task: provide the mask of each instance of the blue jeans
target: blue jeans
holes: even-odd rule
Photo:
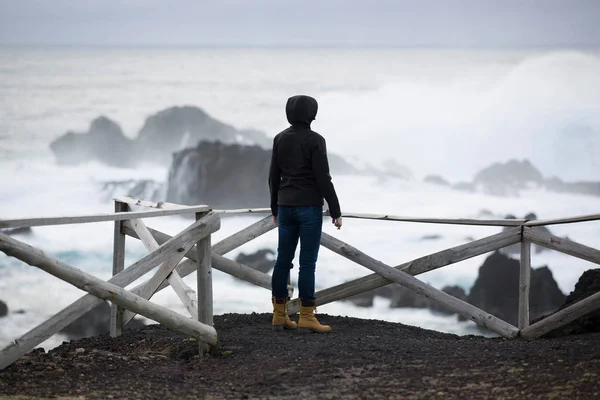
[[[298,282],[299,290],[299,296],[302,301],[314,301],[315,283],[315,269],[319,251],[323,220],[322,206],[279,206],[278,211],[278,254],[272,277],[272,295],[277,298],[284,298],[288,297],[287,283],[298,242],[300,239],[299,276]]]

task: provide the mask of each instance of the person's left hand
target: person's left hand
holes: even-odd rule
[[[275,216],[273,216],[273,222],[276,228],[277,226],[278,228],[278,218]]]

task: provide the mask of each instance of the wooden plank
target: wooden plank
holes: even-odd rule
[[[537,338],[553,330],[561,327],[600,308],[600,291],[590,296],[531,325],[520,332],[521,336],[528,338]]]
[[[30,246],[10,238],[2,238],[3,249],[6,253],[23,261],[28,264],[39,268],[72,285],[90,293],[97,297],[117,304],[122,307],[135,311],[172,329],[183,333],[200,341],[213,345],[217,344],[217,334],[213,327],[182,316],[165,307],[154,304],[134,294],[119,286],[102,280],[58,260],[45,256],[41,251],[30,252]]]
[[[504,337],[514,337],[518,334],[519,330],[510,324],[472,305],[420,281],[409,274],[387,265],[374,259],[355,248],[325,233],[321,233],[324,240],[328,245],[328,248],[335,248],[335,252],[343,254],[347,258],[369,269],[390,281],[396,282],[418,294],[429,298],[464,317]]]
[[[572,241],[568,239],[559,237],[542,232],[534,228],[526,227],[525,226],[523,234],[524,237],[532,242],[544,247],[558,251],[596,264],[600,264],[600,251],[591,247]]]
[[[430,218],[424,218],[406,217],[383,214],[348,213],[344,211],[343,218],[349,218],[375,220],[424,223],[441,224],[462,225],[485,226],[520,226],[527,220],[521,219],[498,219],[490,220],[468,219],[452,219]]]
[[[220,255],[230,251],[235,248],[240,246],[266,231],[273,229],[272,217],[268,217],[248,227],[212,246],[212,263],[214,268],[238,278],[270,290],[271,280],[270,276],[254,269],[223,257]],[[197,254],[194,248],[185,255],[189,259],[182,262],[176,269],[180,276],[184,277],[196,271]],[[151,233],[158,243],[163,243],[171,238],[169,235],[151,228],[147,228]],[[139,237],[131,226],[129,222],[125,222],[124,230],[127,235],[139,239]],[[169,284],[164,283],[156,290],[159,291],[165,288]]]
[[[198,242],[197,249],[198,253],[197,270],[197,280],[198,284],[197,288],[198,298],[198,320],[209,325],[213,326],[213,302],[212,273],[211,250],[211,246],[210,237],[207,237]]]
[[[220,255],[223,255],[260,236],[270,231],[275,228],[273,221],[272,216],[268,216],[256,222],[228,237],[224,239],[212,246],[212,251]]]
[[[126,236],[122,233],[122,221],[114,221],[114,228],[113,259],[113,268],[112,275],[114,276],[123,271],[124,267],[125,245]],[[123,324],[123,314],[124,310],[115,304],[111,304],[110,327],[110,337],[117,337],[122,334]],[[114,202],[115,212],[126,212],[130,210],[127,204],[116,201]]]
[[[524,238],[521,243],[520,262],[519,293],[518,328],[523,329],[529,326],[529,303],[530,295],[531,255],[530,257],[531,242]]]
[[[113,199],[120,202],[125,203],[131,206],[139,206],[153,208],[157,209],[182,210],[194,210],[198,207],[210,208],[206,205],[189,206],[166,202],[153,202],[144,200],[136,199],[126,196],[120,196]]]
[[[415,259],[397,266],[395,268],[414,276],[465,260],[474,257],[517,243],[521,240],[521,229],[517,227],[468,243]],[[377,274],[372,274],[343,283],[316,293],[316,305],[323,305],[340,300],[374,289],[393,283]],[[299,311],[299,300],[295,299],[288,303],[288,311],[292,314]],[[322,239],[321,244],[334,252],[338,249],[334,246],[329,244],[327,240]],[[343,253],[338,253],[344,257]]]
[[[168,275],[167,280],[186,308],[195,319],[197,315],[197,309],[196,292],[187,285],[185,283],[176,271],[174,270]],[[138,237],[142,242],[147,250],[151,252],[155,250],[160,246],[149,230],[141,219],[127,221],[128,226],[131,226],[135,231]],[[150,283],[148,282],[145,288],[139,290],[138,294],[145,298],[142,294],[146,292],[146,290],[150,289]],[[161,285],[165,283],[162,281]]]
[[[91,295],[85,295],[24,335],[16,340],[0,352],[0,369],[6,367],[44,341],[103,302],[103,300]],[[174,237],[163,243],[160,248],[144,257],[109,280],[109,282],[121,287],[125,287],[147,273],[166,260],[169,254],[174,251],[190,237],[195,238],[207,235],[219,229],[220,225],[220,217],[210,214],[201,221],[196,222]],[[0,234],[0,250],[6,253],[8,236]],[[30,252],[44,254],[41,250],[28,246]]]
[[[142,211],[122,212],[99,214],[94,214],[77,216],[57,217],[26,218],[5,220],[0,220],[0,228],[33,227],[37,226],[60,225],[68,224],[91,223],[109,221],[120,221],[135,218],[157,217],[197,213],[198,212],[207,212],[211,210],[205,206],[197,206],[184,209],[162,209]]]
[[[562,224],[584,222],[595,221],[600,220],[600,214],[591,214],[587,215],[573,217],[561,218],[557,219],[537,220],[526,222],[524,225],[528,227],[541,226],[553,225]]]

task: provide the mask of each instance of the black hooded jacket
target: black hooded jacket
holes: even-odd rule
[[[340,205],[330,176],[325,139],[310,128],[311,122],[315,119],[318,108],[317,100],[309,96],[299,95],[288,99],[286,107],[287,118],[291,126],[278,134],[274,139],[269,178],[269,184],[271,196],[271,208],[273,215],[277,217],[277,206],[323,206],[323,199],[327,200],[332,218],[337,218],[341,216]]]

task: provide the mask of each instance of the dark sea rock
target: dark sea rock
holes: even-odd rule
[[[195,148],[183,150],[174,154],[174,159],[169,171],[167,187],[167,201],[179,204],[190,205],[204,204],[216,208],[242,208],[265,207],[269,205],[269,194],[267,182],[270,162],[270,152],[258,146],[226,145],[220,142],[202,142]]]
[[[31,227],[20,227],[18,228],[8,228],[0,229],[0,233],[11,236],[14,235],[29,235],[33,232]]]
[[[241,253],[236,257],[235,261],[250,267],[264,273],[268,273],[274,266],[274,262],[273,257],[276,253],[270,249],[262,249],[250,254]]]
[[[137,148],[144,156],[158,162],[167,163],[171,160],[171,153],[192,147],[196,147],[199,141],[217,141],[228,144],[238,143],[259,145],[266,148],[270,147],[272,143],[263,132],[252,130],[239,130],[230,125],[221,122],[213,118],[200,108],[189,106],[182,107],[171,107],[147,118],[136,139]]]
[[[429,175],[424,178],[424,182],[435,184],[443,186],[449,186],[450,184],[449,182],[439,175]]]
[[[462,287],[456,286],[446,286],[442,288],[442,291],[458,299],[463,301],[467,301],[467,295],[465,291]],[[433,312],[449,315],[455,314],[455,312],[436,302],[432,301],[429,307]]]
[[[120,167],[129,167],[134,165],[137,160],[138,156],[134,154],[134,142],[126,137],[118,124],[103,116],[101,116],[92,121],[90,128],[87,133],[79,133],[69,132],[52,142],[50,146],[56,157],[59,164],[74,165],[85,163],[94,160],[96,160],[108,165]]]
[[[546,180],[544,183],[545,187],[553,192],[582,194],[587,195],[600,196],[600,182],[589,181],[569,182],[564,182],[557,177]]]
[[[561,310],[586,298],[592,295],[600,292],[600,269],[591,269],[584,272],[576,284],[574,289],[567,297],[564,303],[560,308]],[[546,334],[547,337],[555,337],[562,336],[595,332],[600,332],[600,309],[598,309],[564,326]]]
[[[8,313],[8,308],[7,304],[0,300],[0,318],[6,316]]]
[[[517,325],[518,315],[519,281],[520,262],[498,252],[493,252],[479,269],[478,277],[470,291],[467,300],[471,304],[513,325]],[[531,320],[555,311],[563,304],[565,296],[560,290],[550,270],[546,267],[531,269],[530,310],[530,316]]]
[[[77,340],[82,338],[95,336],[108,333],[110,330],[110,306],[105,300],[102,304],[95,308],[60,331],[60,333],[64,334],[71,340]],[[139,319],[135,318],[125,326],[125,329],[132,329],[139,328],[146,325]]]
[[[491,186],[500,186],[504,185],[516,188],[526,188],[531,183],[541,185],[544,181],[542,174],[527,160],[520,161],[516,160],[511,160],[505,163],[495,163],[477,173],[474,179],[475,184],[481,184]]]

